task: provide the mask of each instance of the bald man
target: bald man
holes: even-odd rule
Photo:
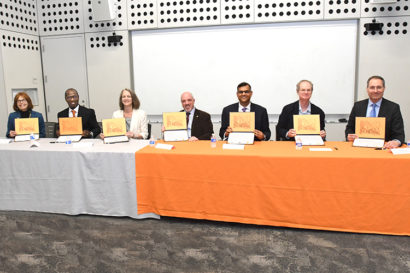
[[[182,111],[187,114],[187,121],[188,133],[189,141],[205,140],[209,140],[214,132],[212,123],[211,118],[209,114],[205,112],[195,108],[195,100],[191,92],[184,92],[181,96],[181,102],[183,109]]]

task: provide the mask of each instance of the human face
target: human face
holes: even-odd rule
[[[121,98],[122,104],[123,102],[124,107],[128,106],[132,106],[132,97],[130,92],[126,90],[125,89],[122,93]]]
[[[182,106],[186,112],[191,112],[191,111],[194,107],[195,100],[192,95],[188,92],[186,92],[181,95],[181,102]]]
[[[247,85],[245,86],[239,87],[237,90],[237,96],[239,101],[242,106],[247,106],[250,102],[250,100],[252,96],[252,92],[250,88],[251,87]]]
[[[18,100],[17,101],[17,106],[19,110],[25,112],[23,111],[27,111],[28,106],[28,102],[27,101],[23,96],[19,96]]]
[[[79,101],[79,97],[76,91],[72,90],[70,90],[66,92],[66,94],[65,99],[71,109],[73,109],[77,107]]]
[[[380,100],[383,96],[385,88],[383,85],[383,81],[379,79],[371,79],[367,87],[367,92],[370,100],[374,103],[375,103]]]
[[[308,82],[304,82],[304,81],[299,84],[299,90],[297,90],[297,94],[298,94],[300,102],[301,101],[309,101],[312,95],[312,87],[310,83]]]

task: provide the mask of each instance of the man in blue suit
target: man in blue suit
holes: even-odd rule
[[[219,135],[220,135],[221,139],[226,139],[232,131],[232,129],[229,125],[229,112],[255,112],[255,129],[254,133],[256,141],[268,140],[270,139],[271,133],[269,126],[268,114],[266,108],[265,108],[250,101],[253,93],[251,89],[251,85],[246,82],[241,82],[237,87],[237,95],[239,102],[227,106],[223,109],[222,116],[222,122]]]
[[[355,133],[355,123],[356,117],[386,117],[385,132],[385,148],[389,149],[399,147],[401,146],[405,138],[403,121],[399,105],[393,102],[383,98],[385,87],[385,80],[380,76],[371,76],[367,82],[367,91],[369,99],[362,100],[355,103],[349,117],[349,120],[345,132],[346,139],[349,141],[353,141],[357,136]]]

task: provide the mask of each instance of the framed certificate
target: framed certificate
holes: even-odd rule
[[[68,117],[66,118],[59,118],[59,121],[60,135],[82,135],[83,131],[82,126],[82,118],[80,117]]]
[[[126,133],[126,123],[125,118],[115,118],[113,119],[106,119],[102,120],[102,123],[104,136],[108,137],[115,136],[125,135]]]
[[[319,135],[320,133],[320,116],[318,115],[293,115],[294,123],[294,129],[296,130],[296,134],[299,135]]]
[[[355,134],[360,138],[368,138],[383,139],[384,141],[385,135],[385,123],[386,125],[385,117],[356,117],[356,119]]]
[[[18,136],[19,135],[29,135],[33,133],[34,134],[39,134],[39,125],[38,118],[16,118],[15,121],[15,130]]]
[[[187,130],[186,113],[184,112],[164,112],[163,115],[163,124],[165,128],[166,132],[168,130]]]
[[[233,132],[253,132],[255,129],[255,113],[253,112],[230,112],[230,128],[231,126]]]

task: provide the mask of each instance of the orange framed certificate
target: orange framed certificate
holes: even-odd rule
[[[230,128],[231,126],[233,132],[253,132],[255,129],[255,112],[230,112]]]
[[[164,112],[163,115],[163,124],[165,128],[165,130],[186,130],[187,128],[186,117],[186,113],[184,112]]]
[[[59,118],[59,121],[60,135],[82,135],[83,131],[82,126],[82,117],[69,117],[65,118]]]
[[[296,134],[299,135],[305,135],[303,134],[313,135],[320,134],[320,116],[318,115],[293,115],[294,123],[294,129],[296,130]]]
[[[106,119],[102,120],[103,132],[105,137],[118,136],[125,135],[126,133],[126,123],[125,118],[116,118],[112,119]]]
[[[28,135],[32,133],[35,134],[39,134],[39,125],[38,118],[16,118],[15,121],[15,130],[17,135]]]
[[[385,137],[385,123],[386,125],[385,117],[356,117],[355,132],[356,135],[360,138],[371,138],[384,139]]]

